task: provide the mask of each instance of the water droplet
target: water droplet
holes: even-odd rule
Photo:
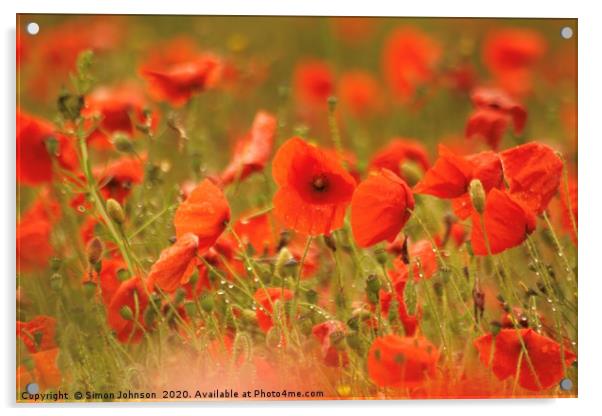
[[[228,287],[229,289],[233,289],[234,287],[234,285],[233,284],[229,284]]]

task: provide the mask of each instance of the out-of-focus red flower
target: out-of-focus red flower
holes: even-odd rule
[[[420,386],[430,378],[435,377],[436,364],[439,357],[439,351],[433,344],[423,337],[402,337],[394,334],[376,338],[370,348],[367,361],[368,373],[372,381],[379,387],[404,388],[412,388]]]
[[[57,365],[57,360],[59,352],[59,348],[50,349],[44,350],[30,354],[35,366],[33,374],[33,378],[40,387],[41,392],[50,389],[56,389],[61,385],[62,377],[60,370]]]
[[[385,78],[393,94],[401,100],[408,100],[413,96],[416,88],[430,81],[433,75],[433,70],[438,62],[441,55],[441,48],[437,41],[430,37],[425,33],[413,27],[404,27],[394,30],[385,42],[383,53],[382,62]]]
[[[488,34],[483,44],[483,62],[496,79],[497,83],[512,94],[522,95],[531,90],[532,78],[532,71],[543,57],[547,49],[545,38],[535,30],[514,28],[495,30]]]
[[[496,377],[501,380],[513,377],[518,373],[518,382],[524,388],[534,391],[540,391],[556,386],[564,376],[563,367],[572,365],[577,356],[569,349],[562,346],[550,338],[540,335],[532,329],[513,329],[502,329],[497,335],[487,334],[475,340],[474,344],[479,354],[481,362],[492,370]],[[525,352],[521,343],[524,343]],[[520,369],[517,368],[520,361]]]
[[[123,343],[131,342],[136,343],[142,339],[143,333],[142,328],[145,328],[144,316],[144,312],[148,304],[148,297],[142,281],[139,277],[133,277],[122,282],[110,302],[107,313],[107,320],[110,327],[115,333],[118,340]],[[132,319],[126,319],[127,317],[125,310],[132,314]]]
[[[359,247],[368,247],[385,240],[392,242],[408,220],[414,205],[414,199],[411,189],[403,180],[388,169],[383,169],[371,175],[364,181],[359,184],[354,193],[351,204],[351,224],[354,237]]]
[[[244,244],[248,244],[252,247],[254,251],[260,255],[271,255],[275,254],[276,246],[275,230],[271,223],[272,219],[267,211],[259,214],[252,214],[246,215],[239,219],[233,226],[234,231]]]
[[[44,100],[55,97],[61,87],[69,81],[68,77],[75,69],[77,58],[82,51],[91,50],[98,54],[109,51],[121,43],[126,25],[122,24],[118,16],[87,16],[69,20],[53,27],[46,27],[35,37],[27,36],[23,37],[27,51],[27,60],[22,67],[25,81],[30,97]]]
[[[407,307],[404,295],[404,291],[407,284],[407,280],[398,280],[394,282],[394,292],[389,292],[381,289],[379,297],[382,315],[389,317],[391,305],[395,298],[397,305],[397,310],[399,319],[403,327],[404,332],[406,336],[414,336],[419,326],[419,323],[422,316],[422,310],[419,304],[414,314],[410,314]]]
[[[196,266],[196,257],[199,240],[195,234],[187,233],[178,237],[176,242],[172,246],[167,248],[162,251],[159,258],[152,266],[148,276],[149,289],[158,286],[163,292],[172,293],[182,285],[188,282]]]
[[[281,222],[288,227],[303,234],[316,235],[329,234],[334,230],[342,227],[346,208],[350,203],[356,183],[352,176],[343,168],[337,160],[318,148],[307,143],[298,137],[293,137],[283,144],[277,152],[272,164],[272,173],[275,181],[279,187],[273,199],[274,213]]]
[[[492,254],[496,254],[521,244],[535,229],[536,223],[536,218],[531,210],[505,190],[499,190],[494,188],[487,194],[483,216],[484,227]],[[480,215],[475,210],[472,215],[472,226],[471,241],[473,250],[475,255],[488,255],[488,253]]]
[[[159,100],[169,102],[172,106],[181,107],[194,95],[216,86],[219,81],[221,74],[222,62],[218,57],[212,54],[199,52],[191,40],[184,38],[179,38],[153,49],[150,55],[140,68],[140,73],[147,82],[152,96]]]
[[[85,105],[81,116],[90,118],[95,117],[100,119],[98,126],[88,137],[88,142],[90,146],[100,149],[112,149],[111,135],[119,132],[135,138],[137,125],[144,125],[147,121],[145,110],[150,111],[148,115],[150,123],[149,128],[154,130],[158,122],[158,113],[151,112],[142,89],[135,85],[128,84],[112,87],[99,87],[85,97]]]
[[[272,319],[273,309],[273,305],[276,301],[285,302],[293,299],[293,292],[287,289],[277,288],[260,288],[255,292],[254,297],[255,300],[259,305],[256,310],[256,316],[260,329],[265,332],[272,328],[274,324]]]
[[[120,271],[127,271],[127,267],[123,259],[116,257],[102,259],[101,268],[99,273],[95,271],[85,272],[82,278],[82,282],[93,282],[98,286],[104,304],[108,306],[110,302],[121,283],[119,276]]]
[[[219,177],[224,185],[230,184],[235,181],[241,181],[253,173],[262,171],[265,167],[270,157],[274,141],[276,130],[276,118],[270,113],[263,111],[259,111],[255,117],[250,132],[244,137],[236,143],[231,161]]]
[[[326,365],[333,367],[347,366],[349,359],[345,350],[337,348],[336,342],[341,341],[347,333],[347,328],[342,322],[334,320],[329,320],[315,325],[312,329],[312,335],[319,341],[321,348],[321,355]]]
[[[295,98],[302,106],[309,106],[326,107],[328,98],[334,93],[335,85],[334,76],[330,67],[326,62],[315,59],[301,61],[296,67],[294,73],[293,85]]]
[[[54,126],[45,120],[33,116],[18,109],[16,121],[17,180],[20,184],[33,186],[51,182],[54,176],[52,157],[49,152],[48,146],[50,140],[54,140],[56,145],[55,158],[58,166],[71,171],[76,167],[78,162],[76,152],[69,138],[56,132]]]
[[[475,86],[478,80],[476,71],[473,65],[467,62],[460,62],[448,69],[444,74],[444,81],[449,88],[458,92],[468,94]]]
[[[341,40],[350,46],[354,46],[365,42],[371,38],[374,32],[376,20],[374,19],[363,17],[334,17],[329,18],[334,30],[334,34]]]
[[[531,142],[507,150],[500,153],[505,179],[508,184],[510,193],[535,213],[540,214],[545,210],[552,197],[557,193],[562,176],[563,162],[554,150],[548,146],[537,142]]]
[[[144,176],[144,165],[145,155],[140,158],[122,157],[111,162],[105,165],[99,165],[93,168],[93,175],[97,180],[100,185],[100,193],[105,199],[112,198],[116,200],[120,203],[124,202],[131,192],[133,185],[142,183]],[[76,199],[72,204],[80,200]]]
[[[492,149],[497,150],[504,134],[512,122],[515,134],[521,134],[524,128],[527,117],[527,112],[523,105],[517,102],[502,90],[490,88],[477,88],[473,93],[471,98],[476,110],[470,116],[467,122],[465,130],[465,134],[467,138],[479,138],[484,140]]]
[[[342,108],[356,118],[369,118],[383,111],[383,94],[380,86],[378,82],[369,72],[361,70],[352,70],[341,75],[338,85],[338,95],[340,99]]]
[[[21,321],[17,321],[16,326],[17,335],[23,342],[30,353],[52,349],[56,347],[55,335],[56,329],[56,319],[50,316],[39,315],[27,322]]]
[[[428,154],[424,146],[419,142],[413,139],[399,138],[392,138],[386,146],[377,151],[372,157],[369,164],[368,170],[385,168],[403,178],[401,170],[401,165],[407,161],[415,162],[425,171],[429,169],[429,161]]]
[[[408,249],[409,260],[412,267],[412,275],[415,281],[419,281],[421,278],[428,279],[434,275],[438,268],[436,253],[434,252],[434,248],[430,241],[424,239],[414,243],[410,243]],[[400,282],[408,280],[409,276],[408,266],[403,262],[401,258],[396,258],[393,263],[394,268],[389,271],[389,276],[393,282]]]
[[[226,199],[221,189],[212,183],[209,179],[205,179],[193,190],[185,201],[180,204],[175,213],[174,222],[177,237],[179,238],[188,233],[194,233],[198,238],[198,247],[199,255],[203,253],[213,245],[225,229],[227,224],[230,220],[230,208]]]

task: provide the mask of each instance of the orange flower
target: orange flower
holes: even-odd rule
[[[349,360],[348,355],[344,349],[338,349],[335,343],[343,339],[347,332],[347,329],[344,323],[334,320],[329,320],[313,326],[312,331],[312,335],[319,341],[321,348],[321,355],[326,365],[333,367],[346,366]]]
[[[388,169],[382,169],[377,173],[370,175],[365,181],[361,182],[354,192],[351,204],[351,224],[354,237],[359,247],[368,247],[385,240],[392,242],[408,220],[411,212],[414,207],[414,198],[411,190],[405,182]]]
[[[60,370],[57,365],[57,359],[59,352],[59,348],[55,348],[37,352],[30,355],[35,365],[34,374],[34,379],[37,384],[39,384],[41,392],[51,389],[56,389],[61,385],[62,377]]]
[[[56,347],[55,339],[56,325],[56,319],[52,317],[43,315],[39,315],[28,322],[17,321],[16,325],[17,331],[17,335],[23,342],[30,353],[34,353],[40,351],[48,350]]]
[[[505,178],[509,186],[510,193],[518,200],[522,202],[535,213],[540,214],[545,210],[552,197],[557,193],[562,175],[563,162],[553,149],[541,143],[533,142],[512,148],[500,153]]]
[[[496,254],[520,244],[534,231],[536,223],[535,215],[519,201],[506,191],[499,190],[494,188],[487,195],[483,217],[484,226],[492,254]],[[488,252],[481,223],[481,217],[475,210],[472,215],[472,228],[471,241],[474,254],[487,256]]]
[[[411,161],[416,163],[425,171],[429,168],[428,153],[422,144],[415,140],[403,138],[393,138],[386,146],[373,155],[368,167],[369,170],[374,169],[386,168],[399,176],[403,178],[401,171],[401,165],[407,161]]]
[[[293,299],[293,292],[287,289],[277,288],[260,288],[255,292],[254,297],[255,300],[259,305],[256,310],[256,316],[260,329],[264,332],[266,332],[273,327],[272,312],[273,314],[273,305],[276,301],[285,302]]]
[[[568,193],[564,186],[561,186],[560,199],[561,202],[562,228],[569,233],[574,243],[577,244],[577,236],[575,228],[578,226],[578,185],[577,178],[569,175],[568,184]],[[574,219],[575,224],[572,223]]]
[[[252,247],[254,251],[260,255],[271,255],[275,254],[276,248],[275,230],[273,229],[269,213],[265,212],[258,214],[252,214],[244,216],[235,223],[233,227],[234,231],[244,244],[248,244]]]
[[[156,99],[169,102],[172,106],[180,107],[190,100],[193,95],[204,91],[216,85],[220,79],[222,63],[219,58],[211,54],[198,52],[195,46],[187,39],[181,38],[172,41],[155,49],[148,59],[140,68],[140,73],[149,85],[150,92]]]
[[[185,201],[179,205],[175,213],[174,222],[177,237],[179,238],[188,233],[194,233],[198,238],[198,249],[199,253],[203,253],[212,246],[223,232],[227,224],[230,220],[230,209],[227,201],[221,189],[215,185],[210,180],[205,179],[193,190]]]
[[[54,126],[45,120],[35,117],[17,109],[16,127],[17,165],[16,179],[20,184],[33,186],[51,182],[54,176],[53,161],[48,148],[50,139],[56,141],[56,148],[55,155],[58,165],[64,169],[73,170],[77,165],[77,155],[71,141],[65,136],[56,132]]]
[[[407,284],[407,280],[399,280],[395,282],[395,291],[392,293],[381,289],[380,292],[379,297],[382,315],[388,318],[390,311],[392,299],[395,299],[397,303],[397,308],[398,316],[403,326],[403,329],[406,336],[414,336],[418,328],[423,313],[419,305],[414,315],[410,314],[407,308],[404,295],[404,291]]]
[[[142,183],[144,176],[144,169],[143,164],[146,157],[144,155],[140,158],[122,157],[111,162],[106,165],[95,167],[93,171],[94,176],[101,185],[100,192],[105,199],[113,198],[119,202],[123,203],[132,190],[133,185]]]
[[[270,113],[263,111],[259,111],[255,116],[251,130],[245,137],[237,142],[234,149],[234,153],[229,164],[225,169],[220,178],[223,184],[227,185],[235,181],[241,181],[253,173],[262,171],[267,163],[271,154],[276,131],[276,118]]]
[[[109,325],[115,333],[118,340],[123,343],[131,342],[136,343],[142,339],[143,333],[141,328],[145,328],[144,317],[144,312],[148,304],[148,297],[142,281],[139,277],[134,277],[122,282],[113,297],[109,305],[107,313],[107,320]],[[132,315],[132,319],[127,319],[123,316],[126,310]]]
[[[349,204],[356,184],[354,179],[340,164],[337,160],[320,149],[307,143],[298,137],[294,137],[282,145],[275,156],[272,166],[272,172],[275,182],[280,186],[273,199],[274,213],[278,219],[288,227],[302,233],[312,235],[329,234],[334,230],[342,227],[346,208]]]
[[[147,121],[145,111],[147,104],[143,90],[134,85],[126,84],[114,87],[99,87],[85,97],[85,105],[81,115],[88,118],[97,117],[101,119],[97,128],[88,136],[88,143],[94,148],[109,150],[113,148],[111,141],[111,135],[118,132],[125,134],[131,137],[135,137],[137,125],[142,125]],[[150,128],[155,128],[158,121],[158,113],[150,113]]]
[[[438,266],[436,254],[430,241],[424,239],[409,245],[408,253],[410,262],[409,264],[413,266],[412,271],[412,275],[415,281],[419,281],[421,278],[428,279],[436,273]],[[394,268],[389,271],[389,275],[393,282],[400,282],[407,281],[409,277],[408,265],[400,258],[396,258],[393,263]]]
[[[328,63],[315,59],[311,59],[302,62],[297,65],[295,69],[293,82],[294,94],[299,103],[305,106],[311,106],[326,107],[328,98],[334,93],[334,77]]]
[[[56,202],[48,196],[47,192],[43,192],[28,210],[21,215],[16,227],[16,248],[17,272],[26,272],[42,268],[48,265],[48,261],[53,254],[54,250],[50,242],[51,231],[54,223],[61,215],[60,208]]]
[[[436,41],[423,32],[413,27],[405,27],[394,30],[386,41],[384,47],[382,61],[384,75],[394,95],[403,100],[407,100],[413,96],[416,88],[430,80],[433,74],[433,70],[441,55],[441,47]]]
[[[196,265],[196,256],[199,240],[195,234],[187,233],[179,237],[174,245],[163,250],[159,258],[152,266],[148,278],[149,288],[157,286],[162,290],[168,293],[172,293],[179,287],[188,282],[193,272]]]
[[[338,86],[338,92],[341,102],[342,107],[352,115],[357,118],[371,117],[377,114],[383,110],[382,93],[380,85],[374,77],[369,72],[361,70],[355,70],[344,73],[341,77]]]
[[[465,136],[470,139],[475,138],[485,141],[490,148],[497,150],[505,132],[508,128],[509,122],[507,115],[497,110],[485,108],[478,108],[468,118],[465,130]]]
[[[520,385],[528,390],[537,391],[548,389],[558,384],[564,375],[563,368],[563,357],[565,366],[569,366],[576,360],[576,356],[569,348],[564,348],[564,358],[561,349],[561,345],[547,337],[540,335],[531,329],[522,329],[518,330],[513,329],[502,329],[497,335],[487,334],[475,340],[474,344],[479,354],[481,362],[488,367],[491,367],[493,372],[498,379],[503,380],[515,376],[518,372],[518,380]],[[526,355],[521,342],[521,338],[526,350]],[[517,368],[520,361],[520,369]]]
[[[91,281],[98,285],[104,305],[108,306],[110,302],[121,283],[119,276],[120,271],[128,271],[125,262],[120,258],[115,258],[107,258],[102,260],[100,274],[95,271],[89,272],[85,272],[82,278],[82,282]]]
[[[436,347],[423,337],[411,338],[391,334],[376,338],[369,350],[367,362],[368,373],[373,382],[380,387],[405,388],[413,388],[421,385],[430,378],[435,377],[435,369],[439,356],[439,352]]]

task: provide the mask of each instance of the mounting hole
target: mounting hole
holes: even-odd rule
[[[35,22],[31,22],[27,24],[26,29],[27,33],[31,35],[36,35],[38,34],[40,29],[39,25]]]
[[[567,39],[571,39],[573,36],[573,30],[571,27],[567,26],[565,27],[563,27],[560,32],[562,38]]]
[[[573,386],[573,384],[571,380],[567,378],[566,378],[560,381],[560,389],[566,391],[572,390]]]

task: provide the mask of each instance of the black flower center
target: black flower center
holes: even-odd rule
[[[323,175],[319,175],[319,176],[314,177],[311,183],[313,189],[318,192],[324,192],[326,191],[328,187],[328,183],[327,179]]]

